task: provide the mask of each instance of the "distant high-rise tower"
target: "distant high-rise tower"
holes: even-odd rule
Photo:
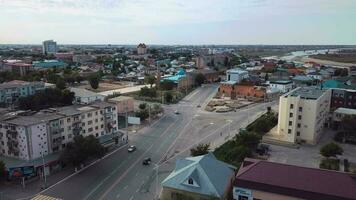
[[[43,42],[43,47],[42,45],[43,53],[44,54],[46,55],[53,54],[57,53],[57,43],[53,40],[47,40]]]
[[[140,55],[147,54],[147,47],[144,43],[140,43],[137,47],[137,54]]]

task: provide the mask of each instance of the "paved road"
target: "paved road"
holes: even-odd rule
[[[130,143],[137,146],[137,150],[132,153],[128,153],[125,147],[78,174],[43,192],[48,195],[61,198],[65,200],[92,199],[117,199],[130,200],[143,199],[141,200],[153,199],[161,190],[159,184],[169,173],[174,167],[174,161],[179,158],[184,157],[189,155],[189,149],[196,144],[210,142],[213,146],[217,146],[236,133],[232,131],[244,126],[248,123],[248,118],[252,118],[266,109],[264,104],[260,104],[245,108],[229,114],[209,113],[201,110],[197,105],[202,105],[202,109],[209,98],[212,97],[217,89],[217,85],[207,85],[194,91],[182,100],[179,104],[166,106],[166,115],[156,123],[135,134],[130,135]],[[142,166],[142,160],[146,157],[151,157],[153,163],[149,166]],[[180,114],[174,114],[174,110],[178,110]],[[155,168],[156,163],[159,167]]]

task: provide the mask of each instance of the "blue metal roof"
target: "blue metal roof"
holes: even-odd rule
[[[204,195],[217,197],[220,198],[224,196],[225,189],[229,183],[229,181],[234,174],[236,168],[232,166],[218,160],[215,157],[212,153],[210,153],[202,156],[192,157],[177,160],[175,169],[162,183],[163,187],[173,188],[179,190],[181,190]],[[189,184],[188,179],[193,180],[193,184]]]

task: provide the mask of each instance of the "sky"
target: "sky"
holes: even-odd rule
[[[230,45],[247,44],[274,44],[279,45],[298,44],[356,44],[356,0],[0,0],[0,44],[39,44],[46,39],[54,39],[60,44],[135,44],[143,42],[147,44],[165,44],[170,45],[179,44],[183,45],[190,44],[226,44]]]

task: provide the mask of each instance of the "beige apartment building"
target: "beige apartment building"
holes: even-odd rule
[[[304,142],[311,144],[316,144],[327,122],[330,105],[331,91],[322,89],[317,87],[299,87],[280,97],[279,106],[279,113],[277,130],[276,128],[267,136],[280,141],[289,143]]]

